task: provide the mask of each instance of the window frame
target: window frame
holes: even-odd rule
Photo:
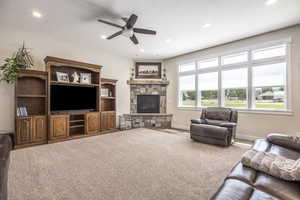
[[[187,109],[192,110],[201,110],[201,108],[205,108],[204,106],[198,105],[199,94],[198,87],[198,75],[202,73],[218,72],[218,106],[224,106],[224,92],[222,86],[222,71],[243,68],[247,68],[248,77],[247,94],[247,108],[234,108],[241,111],[259,113],[264,113],[279,114],[277,113],[292,114],[292,102],[291,93],[292,89],[291,70],[291,38],[287,38],[282,40],[270,42],[264,44],[258,45],[254,45],[247,48],[244,48],[229,52],[208,56],[192,59],[183,62],[177,63],[177,75],[178,79],[177,84],[177,108]],[[253,92],[255,87],[253,85],[253,72],[252,74],[253,67],[262,66],[268,64],[272,64],[279,63],[282,62],[286,63],[285,80],[285,97],[284,99],[285,109],[279,109],[255,108],[255,96]],[[195,79],[196,99],[195,107],[185,107],[180,105],[179,98],[179,78],[184,75],[195,75]],[[280,45],[286,45],[286,55],[256,60],[252,60],[252,52],[261,49],[268,48]],[[248,57],[248,61],[246,62],[237,63],[226,65],[222,65],[222,57],[225,56],[242,53],[247,51]],[[214,67],[205,68],[201,68],[198,66],[198,62],[218,58],[218,66]],[[185,72],[179,72],[180,65],[190,63],[194,62],[197,70]]]

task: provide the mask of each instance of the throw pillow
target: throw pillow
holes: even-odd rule
[[[246,152],[243,156],[241,161],[243,165],[247,166],[256,170],[261,171],[270,175],[289,181],[300,181],[300,159],[296,160],[287,159],[287,158],[274,154],[268,152],[258,151],[254,149],[251,149]]]

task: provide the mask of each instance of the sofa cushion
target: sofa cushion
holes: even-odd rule
[[[264,192],[260,191],[245,183],[241,181],[233,179],[227,179],[220,188],[218,192],[210,199],[213,200],[279,200],[279,199],[271,195]]]
[[[232,110],[228,108],[218,108],[212,107],[214,108],[207,108],[206,111],[206,119],[221,120],[226,121],[230,121],[231,117],[231,114]]]
[[[243,164],[239,162],[236,166],[232,169],[227,177],[227,178],[236,179],[240,180],[248,184],[253,185],[255,181],[257,173],[257,171],[253,169],[243,165]]]
[[[259,172],[257,176],[256,180],[254,184],[254,187],[258,189],[268,193],[279,198],[286,200],[299,200],[300,198],[300,187],[299,182],[284,181],[284,180],[262,173]]]
[[[222,185],[219,189],[217,193],[210,199],[213,200],[246,200],[250,199],[251,195],[253,191],[253,188],[249,185],[245,183],[238,180],[232,179],[227,179]]]

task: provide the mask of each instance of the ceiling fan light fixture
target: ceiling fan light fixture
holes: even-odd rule
[[[203,25],[202,28],[210,28],[212,25],[209,23],[207,23]]]
[[[277,3],[278,0],[268,0],[264,3],[267,5],[272,5],[276,3]]]
[[[171,43],[173,41],[171,40],[173,39],[169,38],[164,41],[167,43]]]
[[[101,35],[101,39],[107,39],[107,36],[105,35]]]
[[[38,18],[42,18],[42,14],[40,12],[36,11],[32,11],[32,13],[33,17]]]

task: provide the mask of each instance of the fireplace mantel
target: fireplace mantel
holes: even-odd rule
[[[167,80],[129,80],[128,79],[127,84],[132,85],[169,85],[169,81]]]

